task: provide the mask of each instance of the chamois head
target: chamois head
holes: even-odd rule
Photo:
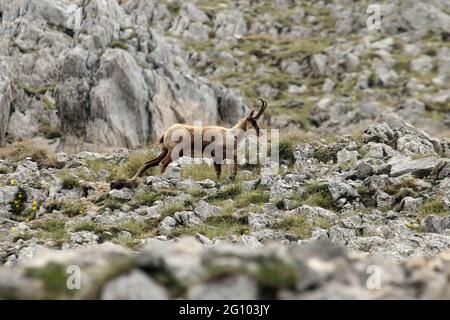
[[[245,130],[247,130],[250,126],[254,128],[256,132],[257,136],[261,136],[262,134],[259,126],[257,121],[258,121],[260,117],[265,110],[267,106],[267,102],[266,101],[262,99],[257,99],[261,102],[261,106],[259,111],[254,116],[255,110],[252,110],[246,118],[244,119],[245,123]]]

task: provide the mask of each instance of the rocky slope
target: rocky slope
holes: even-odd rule
[[[450,178],[449,141],[436,139],[410,125],[394,114],[387,113],[357,136],[342,136],[339,140],[315,142],[301,136],[283,138],[280,142],[281,161],[285,163],[278,174],[260,175],[257,166],[240,169],[237,182],[229,183],[215,179],[213,168],[204,164],[184,165],[183,158],[162,176],[153,171],[139,184],[127,181],[150,151],[126,151],[104,155],[86,152],[68,156],[62,152],[54,155],[21,143],[2,155],[0,182],[0,258],[4,266],[0,274],[0,292],[2,296],[25,297],[44,297],[50,293],[39,285],[39,280],[61,279],[62,266],[74,264],[89,273],[89,284],[80,292],[67,292],[60,287],[54,294],[60,297],[75,295],[109,298],[120,297],[210,297],[211,291],[224,298],[235,292],[242,292],[242,298],[270,297],[285,298],[391,297],[412,298],[448,297],[446,268],[450,246]],[[366,270],[372,264],[384,270],[382,289],[373,291],[365,285],[371,273]],[[184,244],[183,236],[188,236],[198,245]],[[120,245],[122,249],[99,244],[111,242]],[[37,290],[21,291],[24,283]],[[414,281],[421,283],[428,289],[421,291]],[[46,254],[47,247],[59,250]],[[348,249],[348,256],[336,247]],[[248,266],[249,261],[255,264],[255,269]],[[124,293],[123,286],[131,288]]]
[[[449,134],[449,46],[450,6],[448,0],[420,1],[407,0],[380,1],[382,17],[381,30],[369,30],[366,25],[368,1],[311,1],[279,0],[275,1],[223,0],[219,1],[75,0],[37,0],[15,1],[1,0],[0,5],[0,144],[19,138],[46,137],[38,140],[60,150],[73,151],[111,147],[134,147],[151,142],[172,123],[201,120],[205,123],[234,122],[258,96],[270,101],[266,122],[276,128],[301,128],[321,134],[351,133],[364,127],[381,113],[393,110],[415,125],[429,129],[432,134],[443,138]]]

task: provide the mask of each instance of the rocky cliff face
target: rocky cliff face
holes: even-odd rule
[[[2,115],[0,140],[4,142],[5,136],[25,138],[32,137],[46,129],[48,138],[54,138],[48,130],[57,129],[62,135],[63,147],[81,149],[84,143],[97,146],[132,147],[150,143],[170,125],[177,122],[192,122],[201,119],[206,124],[215,124],[219,119],[219,107],[227,110],[224,120],[232,120],[243,113],[245,107],[239,97],[223,87],[193,76],[182,57],[183,52],[178,43],[167,39],[152,27],[152,14],[168,13],[149,1],[133,1],[122,6],[116,1],[50,1],[28,0],[24,1],[1,1],[0,8],[2,23],[0,38],[2,49],[0,56],[2,65],[1,96]]]

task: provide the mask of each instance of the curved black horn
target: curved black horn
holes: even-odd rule
[[[257,100],[261,102],[261,107],[257,114],[253,117],[256,119],[259,119],[262,114],[265,110],[267,106],[267,102],[264,100],[260,98]]]

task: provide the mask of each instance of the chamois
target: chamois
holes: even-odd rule
[[[234,181],[236,177],[238,165],[237,160],[237,146],[244,136],[247,130],[252,127],[255,129],[257,136],[261,136],[261,130],[257,121],[265,110],[267,106],[267,102],[261,99],[257,99],[262,103],[259,110],[254,116],[255,110],[252,110],[247,117],[240,119],[236,125],[231,128],[227,128],[218,126],[207,126],[203,127],[180,124],[176,124],[170,127],[162,136],[159,141],[162,151],[160,155],[154,159],[146,162],[142,165],[132,179],[134,180],[142,176],[147,169],[159,165],[161,166],[161,173],[164,173],[168,165],[173,161],[184,155],[189,155],[193,158],[198,157],[205,157],[205,152],[209,150],[209,155],[206,155],[214,160],[214,166],[218,179],[221,175],[223,159],[233,159],[234,164],[233,171],[230,180]]]

